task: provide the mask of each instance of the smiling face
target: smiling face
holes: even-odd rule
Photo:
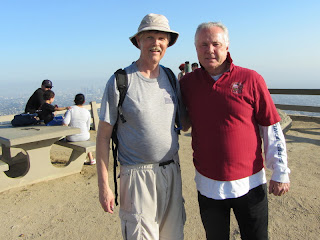
[[[225,38],[224,31],[220,27],[212,26],[208,28],[204,28],[197,33],[196,39],[195,46],[196,44],[196,49],[199,61],[204,68],[208,71],[210,75],[217,75],[225,71],[225,61],[227,57],[228,48],[228,44]]]
[[[169,43],[169,37],[167,33],[154,31],[145,31],[147,32],[143,32],[136,37],[137,43],[141,51],[141,56],[140,54],[141,59],[145,60],[146,61],[150,61],[155,64],[158,64],[163,57],[165,53]]]

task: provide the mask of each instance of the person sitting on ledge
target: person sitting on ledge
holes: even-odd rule
[[[63,117],[61,116],[55,117],[55,111],[61,111],[66,110],[71,108],[69,107],[63,107],[59,108],[57,105],[53,106],[52,104],[54,100],[55,96],[55,94],[52,90],[48,90],[44,92],[43,96],[45,103],[41,105],[39,114],[39,118],[44,121],[44,122],[47,126],[62,125],[62,123]]]
[[[30,113],[32,114],[38,111],[40,108],[45,102],[43,95],[46,90],[51,90],[53,86],[52,87],[52,83],[50,80],[46,79],[47,80],[43,80],[42,83],[41,88],[38,88],[32,95],[29,99],[26,105],[25,109],[25,113]]]
[[[81,133],[72,135],[66,137],[66,141],[74,142],[79,141],[85,141],[90,140],[90,134],[89,129],[90,131],[91,116],[89,111],[82,106],[85,102],[85,96],[80,93],[75,96],[74,103],[75,101],[75,106],[72,107],[67,111],[63,120],[63,125],[68,126],[76,127],[81,129]],[[96,161],[93,157],[92,153],[90,151],[88,154],[89,161],[88,164],[93,165],[97,162]]]

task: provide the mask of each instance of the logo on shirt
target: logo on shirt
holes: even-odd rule
[[[242,93],[243,85],[243,84],[239,82],[235,82],[231,84],[231,92],[236,94],[240,94]]]

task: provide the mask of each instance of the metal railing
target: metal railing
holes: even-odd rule
[[[277,94],[296,95],[320,95],[320,89],[269,89],[270,94]],[[275,104],[277,108],[281,109],[282,110],[299,111],[300,112],[313,112],[320,113],[320,107],[312,106],[292,105],[279,104]]]
[[[320,89],[269,89],[270,94],[275,94],[294,95],[320,95]],[[281,109],[282,110],[297,111],[302,112],[313,112],[320,113],[320,107],[313,106],[293,105],[279,104],[275,104],[277,108]],[[97,109],[99,109],[101,104],[96,102],[92,102],[88,105],[85,105],[85,108],[92,111],[92,119],[94,123],[94,127],[96,130],[98,124]],[[9,122],[13,119],[14,115],[7,115],[3,116],[0,116],[0,122]],[[59,111],[58,114],[62,114],[66,111]]]

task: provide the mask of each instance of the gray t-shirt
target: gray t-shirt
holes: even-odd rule
[[[123,114],[126,120],[125,124],[118,120],[118,130],[119,150],[118,157],[121,165],[127,165],[151,163],[155,163],[170,160],[176,158],[179,147],[178,140],[178,136],[174,129],[175,115],[177,108],[177,98],[166,74],[160,66],[160,74],[158,78],[152,79],[145,78],[139,71],[135,63],[125,69],[128,76],[128,90],[122,106]],[[107,122],[113,126],[117,118],[117,107],[119,99],[119,94],[115,82],[114,74],[107,82],[101,105],[100,116],[100,120]]]

